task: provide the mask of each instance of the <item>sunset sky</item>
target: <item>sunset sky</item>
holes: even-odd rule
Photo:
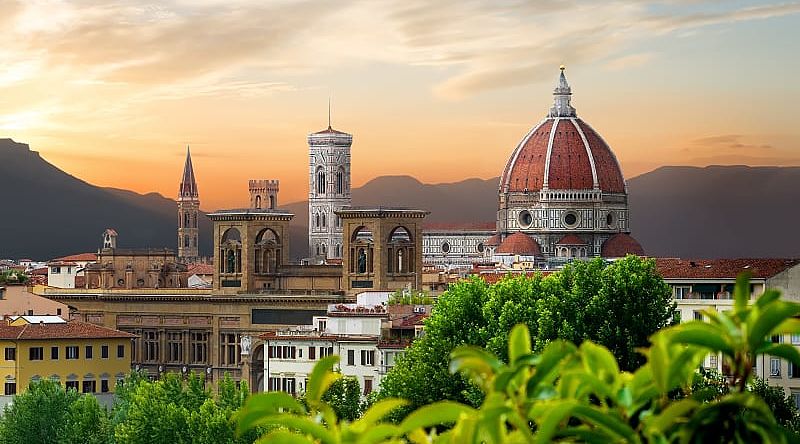
[[[600,132],[615,151],[628,179],[663,165],[748,164],[800,166],[800,4],[732,1],[482,1],[243,1],[239,0],[93,1],[0,1],[0,136],[27,143],[54,165],[90,183],[176,197],[187,143],[191,146],[203,210],[245,205],[249,178],[280,179],[283,203],[304,199],[308,191],[306,134],[327,127],[327,103],[332,98],[333,127],[354,134],[352,184],[358,187],[375,176],[405,174],[430,183],[499,176],[508,156],[527,130],[547,113],[560,64],[565,64],[578,114]]]

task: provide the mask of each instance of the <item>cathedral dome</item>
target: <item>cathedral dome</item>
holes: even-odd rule
[[[618,233],[608,239],[602,244],[601,251],[601,256],[605,258],[610,258],[623,257],[628,254],[632,254],[642,256],[645,254],[641,245],[631,236],[625,233]]]
[[[554,91],[554,104],[547,117],[531,129],[521,141],[510,157],[501,176],[500,192],[531,192],[545,189],[556,190],[600,190],[606,193],[626,193],[625,184],[619,164],[611,149],[597,132],[581,119],[576,116],[575,109],[570,105],[571,89],[566,80],[562,66],[558,85]]]
[[[511,254],[525,256],[542,256],[539,244],[531,237],[521,232],[516,232],[505,239],[496,250],[496,254]]]

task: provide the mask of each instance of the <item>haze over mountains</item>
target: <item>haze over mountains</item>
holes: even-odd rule
[[[795,225],[800,215],[800,167],[711,166],[707,167],[664,167],[628,180],[633,234],[650,255],[704,258],[717,257],[800,257],[800,237],[796,234]],[[120,247],[176,247],[176,207],[173,200],[154,193],[142,195],[131,191],[93,186],[60,170],[47,162],[25,145],[0,138],[0,189],[4,198],[0,215],[0,257],[46,259],[74,253],[96,250],[100,244],[100,235],[107,226],[118,230]],[[429,222],[482,222],[495,220],[498,179],[472,179],[446,184],[424,184],[409,176],[381,176],[352,191],[354,205],[410,206],[432,210]],[[292,258],[302,257],[307,251],[307,207],[304,201],[282,206],[296,215],[291,227],[290,237]],[[200,222],[202,254],[211,254],[211,223],[203,216]]]

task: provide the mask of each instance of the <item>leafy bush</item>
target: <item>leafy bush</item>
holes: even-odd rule
[[[774,443],[796,442],[800,438],[778,422],[763,398],[745,388],[751,379],[752,359],[765,352],[800,364],[800,355],[794,347],[769,342],[770,335],[800,333],[800,304],[781,301],[777,292],[769,290],[749,305],[749,281],[745,276],[737,281],[734,310],[724,313],[706,310],[710,322],[695,321],[666,328],[650,336],[651,347],[640,349],[647,361],[634,372],[622,371],[616,357],[606,348],[588,340],[577,346],[565,340],[552,341],[536,354],[528,327],[522,323],[513,328],[508,339],[507,364],[486,349],[472,346],[457,347],[451,355],[449,370],[467,376],[485,395],[479,408],[447,400],[426,405],[412,412],[399,425],[386,422],[384,418],[393,410],[408,404],[400,399],[384,399],[373,404],[361,418],[355,421],[340,420],[321,396],[339,376],[331,370],[339,358],[333,355],[320,361],[309,377],[308,409],[287,394],[275,392],[251,396],[239,415],[240,432],[263,424],[279,427],[263,437],[264,442],[289,443],[343,443],[416,442],[466,443],[547,442],[705,443],[710,442]],[[706,390],[694,391],[698,368],[708,353],[720,353],[733,371],[726,389],[710,399]]]
[[[530,329],[533,350],[540,351],[552,340],[563,339],[578,344],[585,340],[591,340],[610,349],[624,370],[633,371],[645,361],[636,350],[649,344],[648,337],[670,323],[675,307],[669,287],[657,273],[654,260],[630,256],[609,264],[601,259],[575,262],[548,276],[508,276],[492,286],[476,277],[457,283],[439,297],[430,317],[425,324],[425,335],[415,341],[381,383],[380,397],[408,399],[412,408],[447,399],[478,406],[484,398],[466,379],[448,372],[449,354],[459,345],[472,345],[486,348],[507,362],[508,335],[515,324],[524,323]]]

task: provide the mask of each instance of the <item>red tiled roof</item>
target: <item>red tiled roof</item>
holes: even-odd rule
[[[640,244],[631,236],[625,233],[617,233],[604,242],[601,248],[601,256],[607,258],[623,257],[629,254],[643,256],[645,253]]]
[[[54,324],[29,324],[17,326],[11,326],[0,322],[0,339],[34,340],[43,339],[69,339],[74,338],[78,339],[111,338],[135,338],[133,334],[88,323],[77,321],[70,321],[66,323]]]
[[[46,276],[48,273],[48,267],[40,267],[42,268],[37,268],[31,271],[30,274],[33,275],[42,275]]]
[[[423,226],[423,231],[494,231],[496,228],[496,222],[492,221],[487,221],[483,222],[426,222]]]
[[[199,275],[214,275],[214,266],[209,264],[191,264],[187,266],[187,273],[190,275],[196,274]]]
[[[78,261],[82,262],[84,261],[93,262],[97,260],[97,253],[79,253],[81,254],[76,254],[63,257],[55,258],[50,262],[61,261]]]
[[[591,190],[594,186],[594,173],[596,174],[599,188],[606,192],[621,193],[625,192],[624,180],[618,163],[611,149],[593,129],[580,119],[560,119],[554,129],[555,118],[547,118],[538,124],[513,152],[504,170],[500,183],[501,191],[520,192],[542,190],[546,178],[550,189]],[[585,137],[585,144],[581,132]],[[544,177],[547,171],[548,177]]]
[[[690,259],[668,258],[656,258],[656,264],[659,274],[665,278],[712,279],[717,278],[734,279],[743,272],[750,272],[752,277],[761,279],[770,278],[790,268],[800,264],[800,259],[758,258],[716,259]]]
[[[586,242],[577,236],[573,234],[568,234],[563,237],[557,243],[557,245],[586,245]]]
[[[541,250],[539,244],[531,237],[521,232],[516,232],[505,239],[496,250],[496,254],[512,254],[530,256],[541,256]]]
[[[496,234],[484,241],[484,246],[497,246],[501,244],[501,239],[502,241],[500,234]]]

